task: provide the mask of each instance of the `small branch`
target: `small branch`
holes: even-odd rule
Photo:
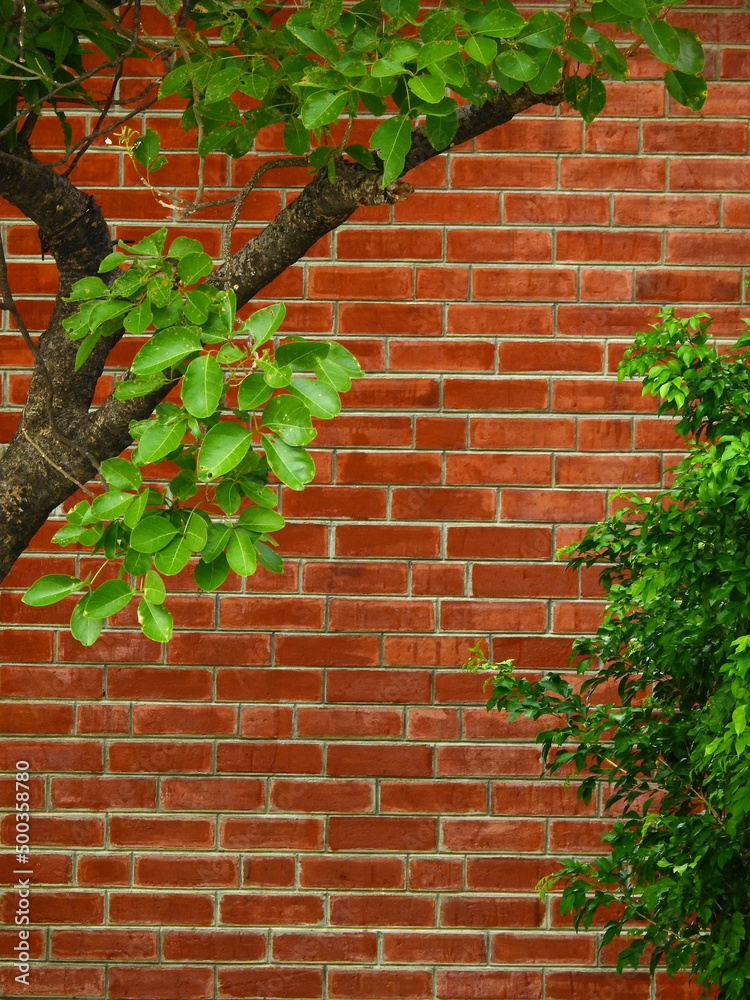
[[[281,157],[266,161],[257,168],[235,198],[222,200],[218,203],[234,201],[234,208],[229,221],[223,228],[222,234],[221,255],[227,265],[231,255],[231,240],[233,231],[237,224],[244,202],[250,193],[264,175],[269,170],[284,166],[305,166],[308,162],[308,156],[299,157]]]
[[[101,126],[112,105],[115,93],[122,75],[123,66],[119,66],[115,73],[110,91],[104,106],[98,118],[93,131],[80,142],[81,147],[73,159],[64,172],[63,176],[69,176],[83,155],[90,147],[96,138],[100,133]]]
[[[71,146],[66,156],[47,164],[52,167],[64,165],[78,147],[85,147],[79,155],[86,151],[94,140],[109,134],[126,122],[149,108],[157,101],[159,97],[154,97],[117,120],[106,126],[97,128],[88,135]],[[68,176],[74,167],[70,166],[62,176]],[[100,122],[106,112],[99,118]]]

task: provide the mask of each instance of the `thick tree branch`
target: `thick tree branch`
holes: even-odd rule
[[[87,482],[96,471],[86,453],[98,461],[119,454],[131,441],[128,430],[131,420],[147,418],[169,390],[169,385],[153,395],[122,402],[111,395],[97,411],[88,413],[96,381],[118,335],[102,341],[78,374],[73,372],[74,347],[62,328],[62,320],[72,307],[62,300],[76,279],[94,274],[110,249],[110,233],[95,202],[46,165],[0,151],[0,194],[37,223],[46,233],[60,270],[60,288],[52,321],[37,345],[52,379],[54,414],[65,435],[76,440],[76,448],[65,447],[55,435],[44,410],[45,380],[38,364],[20,428],[0,461],[0,581],[51,511],[74,491],[73,481]],[[233,287],[242,306],[292,264],[299,260],[321,237],[342,225],[359,207],[396,202],[412,189],[400,179],[382,188],[382,174],[341,159],[337,161],[335,183],[330,183],[326,170],[316,175],[291,204],[210,277],[217,287]],[[560,88],[540,96],[523,87],[513,96],[500,92],[481,107],[465,106],[459,110],[459,127],[451,148],[512,119],[517,114],[537,104],[558,105],[562,97]],[[414,128],[404,173],[439,154],[428,141],[423,127]],[[55,464],[45,461],[45,454],[53,455]]]

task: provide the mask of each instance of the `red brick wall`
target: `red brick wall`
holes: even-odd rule
[[[587,128],[575,117],[532,113],[415,172],[416,194],[394,208],[364,211],[267,290],[288,302],[288,331],[339,335],[359,356],[369,373],[346,397],[346,412],[318,433],[316,483],[301,494],[284,493],[286,571],[280,579],[260,571],[245,587],[231,579],[217,598],[192,592],[188,578],[176,578],[176,634],[166,650],[140,636],[129,613],[89,651],[72,641],[59,606],[31,610],[20,604],[21,589],[43,571],[74,569],[74,553],[50,553],[51,524],[17,565],[0,600],[5,631],[0,642],[2,769],[25,757],[32,767],[33,965],[30,991],[13,983],[14,928],[0,929],[5,994],[123,998],[524,998],[554,1000],[647,1000],[650,987],[645,972],[619,982],[612,970],[617,948],[600,949],[596,932],[575,937],[554,899],[542,904],[534,887],[561,856],[593,849],[606,824],[597,801],[587,808],[563,782],[539,782],[533,727],[484,712],[481,680],[458,669],[477,637],[530,671],[564,666],[572,636],[595,625],[601,605],[594,575],[577,579],[554,560],[555,549],[604,514],[611,491],[622,483],[650,489],[659,483],[676,441],[634,384],[618,384],[613,373],[625,346],[664,300],[711,306],[719,333],[731,337],[742,314],[744,267],[750,258],[748,141],[750,12],[728,2],[674,18],[697,29],[707,48],[711,95],[700,117],[670,106],[648,60],[637,62],[632,83],[610,85],[610,116]],[[72,175],[99,199],[118,236],[133,237],[167,217],[118,154],[99,145]],[[35,329],[43,324],[56,283],[54,264],[39,260],[35,227],[8,214],[6,237],[20,308]],[[28,356],[16,331],[0,333],[3,380],[2,440],[9,440],[26,392]],[[274,173],[248,202],[242,238],[273,216],[303,178],[291,171]],[[211,186],[246,180],[251,166],[214,161],[207,174]],[[189,185],[195,156],[182,151],[159,183]],[[654,996],[666,1000],[693,995],[659,977]],[[169,114],[157,123],[175,145],[186,146]],[[219,237],[209,222],[193,221],[212,253]],[[1,777],[2,808],[12,806],[13,778]],[[13,880],[13,854],[2,854],[4,885]],[[0,917],[11,923],[16,900],[4,895]],[[3,844],[11,844],[11,816],[2,822]],[[115,360],[127,363],[127,340]]]

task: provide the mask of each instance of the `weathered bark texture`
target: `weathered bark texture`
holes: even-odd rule
[[[37,362],[27,402],[17,433],[0,459],[0,582],[54,509],[95,474],[92,456],[97,462],[120,453],[131,441],[128,431],[131,420],[147,418],[169,389],[138,399],[122,402],[111,395],[98,410],[90,411],[95,387],[110,351],[124,331],[102,340],[78,374],[73,370],[76,346],[65,334],[61,323],[72,307],[63,301],[76,279],[97,273],[100,261],[111,251],[110,232],[94,199],[23,150],[15,154],[0,150],[0,195],[34,221],[46,233],[61,276],[58,296],[51,324],[39,340]],[[360,207],[397,201],[412,189],[400,179],[382,189],[380,173],[367,170],[354,163],[340,161],[332,185],[325,171],[318,174],[277,217],[210,277],[213,284],[233,287],[240,305],[245,304],[328,233],[339,227]],[[468,104],[459,110],[459,127],[451,148],[504,123],[536,104],[557,105],[561,99],[560,88],[540,96],[523,87],[513,96],[501,92],[479,108]],[[412,142],[403,173],[439,154],[429,142],[421,125],[412,132]],[[41,365],[46,367],[52,387],[51,407],[65,442],[50,427],[48,381]]]

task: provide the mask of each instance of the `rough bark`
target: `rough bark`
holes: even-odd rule
[[[119,454],[131,441],[127,428],[132,420],[147,418],[168,390],[125,402],[110,396],[98,410],[90,411],[94,388],[111,349],[123,331],[101,342],[78,374],[73,371],[76,346],[67,338],[61,322],[72,307],[63,301],[74,280],[97,273],[99,264],[111,247],[109,230],[93,197],[86,195],[52,169],[26,155],[12,155],[0,149],[0,195],[34,221],[47,235],[61,278],[53,318],[38,343],[38,358],[27,403],[17,432],[0,460],[0,583],[53,510],[95,474],[94,461]],[[397,201],[412,189],[400,179],[382,189],[382,175],[343,160],[337,164],[335,184],[330,182],[325,171],[317,175],[273,221],[210,277],[213,284],[233,287],[242,306],[292,264],[299,260],[321,237],[342,225],[360,207]],[[451,148],[512,119],[517,114],[537,104],[557,105],[561,99],[560,88],[540,96],[523,87],[513,96],[501,92],[479,108],[468,104],[459,110],[459,127]],[[404,173],[442,152],[433,148],[421,126],[414,129]],[[52,386],[51,406],[59,429],[71,444],[59,439],[50,425],[48,383],[41,366],[46,366]]]

